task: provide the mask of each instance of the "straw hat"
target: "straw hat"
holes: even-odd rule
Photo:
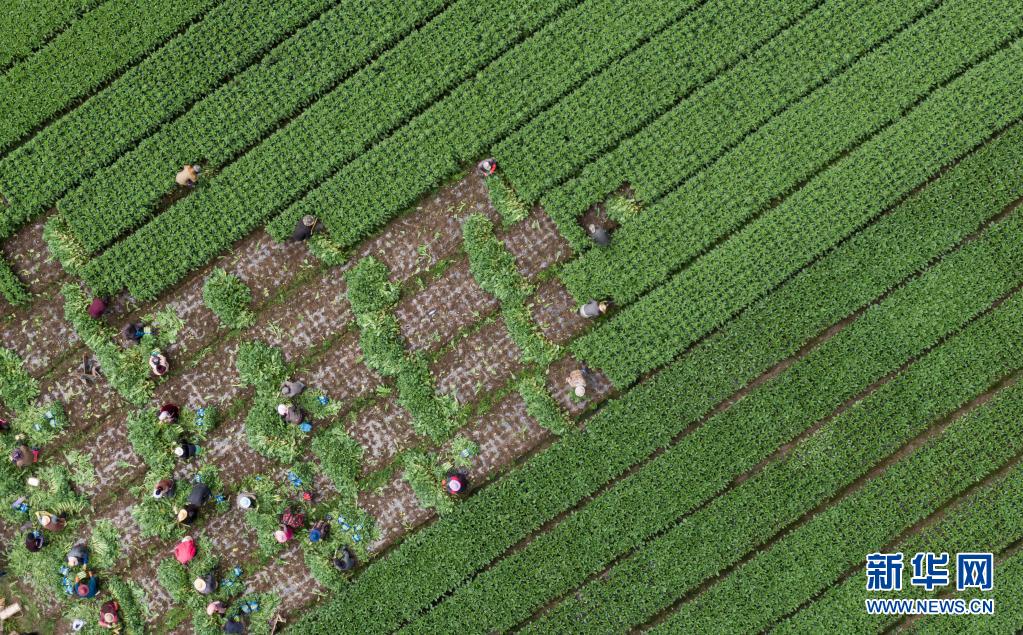
[[[203,578],[199,577],[194,580],[193,585],[194,589],[200,593],[206,591],[207,587],[207,583]]]
[[[302,224],[308,227],[311,227],[315,225],[316,221],[315,217],[311,215],[305,215],[302,219]]]

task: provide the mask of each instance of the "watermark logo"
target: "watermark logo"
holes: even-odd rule
[[[993,587],[993,553],[959,553],[957,557],[956,565],[957,575],[956,589],[960,591],[971,588],[976,588],[982,591],[991,591]]]
[[[994,613],[994,599],[983,599],[945,598],[904,599],[866,599],[866,609],[871,614],[902,615],[926,615],[941,614],[964,615],[988,615]],[[904,556],[903,552],[889,553],[878,553],[867,554],[865,566],[866,590],[870,592],[896,592],[903,590]],[[975,589],[983,592],[993,590],[994,574],[993,553],[957,553],[955,563],[955,587],[957,591]],[[911,573],[909,584],[929,592],[952,585],[949,568],[951,560],[949,553],[918,552],[910,559]]]

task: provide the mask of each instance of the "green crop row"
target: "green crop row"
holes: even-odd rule
[[[116,74],[136,62],[216,4],[215,0],[110,0],[84,16],[37,53],[11,69],[0,78],[0,91],[5,97],[0,104],[0,151],[6,150],[35,128],[66,108]],[[188,67],[186,60],[179,60],[178,72]]]
[[[31,296],[13,270],[4,258],[0,255],[0,293],[10,305],[17,306],[26,304],[30,301]]]
[[[956,635],[969,632],[1002,633],[1006,635],[1018,634],[1023,627],[1023,604],[1018,590],[1023,586],[1023,553],[1017,552],[1011,556],[996,563],[996,582],[992,592],[972,592],[967,597],[980,597],[993,598],[995,602],[995,614],[990,616],[939,616],[922,618],[905,629],[906,632],[924,635]]]
[[[355,0],[343,0],[318,19],[275,48],[256,65],[237,76],[180,116],[67,194],[57,205],[85,249],[93,254],[129,230],[145,222],[174,183],[173,176],[183,163],[199,162],[209,175],[274,130],[280,122],[294,115],[368,60],[404,37],[445,4],[444,0],[420,0],[397,3],[368,3]],[[277,2],[268,14],[286,16],[292,24],[327,3],[302,3],[303,11],[295,12]],[[248,25],[245,30],[233,29],[258,44],[252,33],[256,25]],[[240,56],[237,45],[231,49],[233,58]],[[181,81],[175,71],[174,81]]]
[[[719,402],[798,349],[807,339],[888,289],[975,230],[984,220],[1023,193],[1023,125],[983,148],[878,222],[804,271],[654,377],[607,404],[580,433],[571,431],[560,441],[465,502],[449,516],[420,531],[365,570],[349,590],[304,618],[300,625],[313,630],[345,624],[362,624],[369,630],[389,630],[412,617],[537,528],[666,443]],[[530,487],[539,481],[551,485],[543,488]]]
[[[16,412],[30,406],[40,394],[38,382],[24,369],[21,358],[14,352],[4,347],[0,347],[0,403],[9,410]]]
[[[531,32],[556,16],[576,0],[514,2],[502,0],[486,4],[461,0],[312,105],[286,126],[201,186],[195,192],[86,265],[83,275],[94,288],[114,290],[126,287],[138,298],[151,298],[249,232],[422,109],[468,78]],[[413,169],[415,165],[391,157],[392,166]]]
[[[834,582],[839,576],[869,553],[888,543],[913,524],[931,514],[936,508],[1014,457],[1023,447],[1023,385],[1008,389],[995,400],[951,425],[942,435],[893,466],[859,490],[816,516],[692,601],[682,605],[674,615],[651,631],[657,633],[692,632],[712,624],[723,632],[758,632],[777,618],[799,607],[805,600]],[[933,386],[940,391],[943,385],[939,376]],[[906,403],[900,407],[911,410],[915,404]]]
[[[55,0],[45,1],[24,0],[16,3],[16,8],[8,8],[0,12],[0,68],[6,67],[21,60],[43,45],[50,38],[104,0]]]
[[[823,88],[775,118],[703,172],[617,231],[610,249],[591,250],[564,268],[561,278],[576,299],[611,297],[620,304],[630,303],[665,280],[713,244],[748,221],[851,149],[860,157],[866,151],[855,144],[880,132],[882,139],[894,133],[885,127],[899,121],[918,100],[928,97],[926,103],[948,103],[948,95],[956,90],[934,90],[1003,45],[1007,38],[1021,31],[1019,21],[1009,18],[1019,7],[1011,0],[980,4],[963,1],[938,10],[870,55]],[[909,115],[917,120],[935,107],[930,106]],[[825,170],[823,178],[828,179],[834,170]],[[866,147],[877,146],[872,139]]]
[[[533,285],[517,270],[514,256],[494,233],[494,226],[488,218],[481,214],[472,214],[464,222],[462,228],[464,248],[468,257],[470,271],[483,290],[497,298],[500,303],[505,324],[512,339],[521,350],[525,361],[545,365],[549,364],[562,352],[560,347],[548,341],[533,323],[527,302],[534,291]]]
[[[410,632],[490,632],[510,629],[548,601],[567,591],[726,488],[733,478],[886,374],[964,324],[1023,279],[1023,218],[1022,214],[945,261],[876,307],[778,378],[712,420],[547,533],[534,537],[526,548],[497,563],[409,627]],[[999,341],[1017,331],[1023,336],[1023,312],[1008,310],[999,313],[1000,319],[984,323],[979,336],[973,330],[915,368],[908,377],[939,363],[942,372],[924,371],[925,378],[950,378],[965,349],[975,351],[971,364],[963,372],[977,379],[960,381],[931,402],[940,409],[923,413],[921,395],[930,395],[935,387],[926,381],[922,391],[889,399],[896,386],[874,395],[779,464],[768,468],[738,489],[723,496],[683,524],[683,533],[696,528],[702,538],[683,548],[657,541],[650,547],[659,557],[643,558],[639,568],[641,575],[663,559],[681,564],[683,560],[663,553],[692,554],[708,536],[717,536],[708,548],[726,548],[731,531],[771,534],[792,520],[771,515],[798,515],[845,482],[850,481],[926,425],[933,417],[957,407],[1003,374],[1007,365],[1023,366],[1023,354],[1005,361]],[[610,607],[606,613],[620,616],[671,598],[661,579],[626,585],[629,607]],[[877,417],[872,409],[890,403],[910,407],[911,420],[902,425],[897,415]],[[827,460],[836,462],[829,466],[812,465],[822,453],[817,444],[836,445]],[[785,484],[805,477],[810,480],[790,490]],[[743,534],[735,540],[741,555],[747,537]],[[992,372],[980,374],[989,353]],[[886,422],[884,431],[872,431],[879,419]],[[856,445],[859,437],[871,444],[866,450]],[[779,500],[793,508],[771,509]],[[691,561],[683,569],[690,573],[696,570]],[[656,574],[672,565],[664,561]],[[610,617],[594,622],[602,628]],[[577,614],[568,621],[578,624]]]
[[[66,116],[58,120],[0,162],[0,188],[11,205],[0,213],[0,237],[4,237],[54,204],[57,198],[93,171],[110,162],[169,119],[181,113],[224,80],[245,67],[276,42],[330,4],[332,0],[281,0],[225,0],[198,24],[179,35]],[[202,156],[187,154],[180,162],[148,165],[146,169],[163,174],[164,193],[173,189],[175,174],[185,162],[198,161]],[[134,177],[133,172],[118,172],[118,179],[108,186],[117,191],[124,190]],[[88,212],[88,218],[102,217],[106,208]],[[66,219],[76,224],[74,215]]]
[[[916,0],[909,2],[842,3],[836,10],[830,3],[749,56],[737,66],[697,92],[632,137],[581,170],[574,178],[544,195],[543,205],[564,236],[579,251],[591,244],[575,219],[591,205],[627,181],[647,204],[651,204],[761,126],[889,38],[936,4],[933,0]],[[918,28],[935,23],[940,17],[933,17]]]
[[[556,184],[581,166],[594,160],[620,140],[675,104],[681,98],[784,30],[818,3],[812,0],[787,0],[783,2],[750,4],[741,0],[711,0],[631,54],[625,57],[499,143],[493,152],[513,187],[526,202],[533,202],[548,188]],[[838,0],[832,4],[843,8],[859,3]],[[820,10],[834,21],[837,12],[829,8]]]
[[[980,552],[999,553],[1013,542],[1023,538],[1023,516],[1015,511],[1023,507],[1023,467],[1015,467],[1005,478],[985,488],[952,510],[938,522],[891,549],[906,554],[925,552],[939,553]],[[864,611],[866,574],[861,570],[847,580],[829,590],[821,597],[786,620],[775,626],[775,632],[786,633],[831,632],[879,632],[897,622],[899,617],[871,615]],[[899,598],[918,598],[930,596],[922,588],[905,584]],[[949,563],[950,579],[956,569],[954,561]],[[1003,583],[999,575],[997,589]],[[878,594],[870,593],[869,597],[882,597]],[[951,589],[939,588],[940,593]]]
[[[325,220],[335,240],[344,247],[353,246],[413,204],[421,195],[459,171],[459,165],[480,156],[485,149],[557,101],[560,97],[683,17],[696,2],[692,0],[672,3],[637,0],[625,4],[608,0],[590,0],[495,62],[364,155],[282,213],[267,229],[276,236],[284,235],[302,214],[325,212]]]
[[[389,271],[386,265],[370,256],[361,260],[345,274],[348,287],[348,295],[360,332],[360,344],[365,364],[385,377],[394,377],[398,393],[396,401],[409,412],[413,429],[419,434],[441,443],[457,425],[455,418],[458,407],[453,397],[438,395],[428,362],[421,352],[407,352],[394,311],[399,297],[399,288],[388,280]]]
[[[1023,41],[1017,41],[934,95],[883,134],[870,141],[781,204],[754,221],[671,280],[574,343],[573,352],[592,365],[603,369],[618,386],[629,384],[642,373],[673,358],[681,350],[847,236],[913,190],[919,184],[1023,114],[1023,104],[1016,98],[1023,90],[1023,75],[1017,72],[1023,60]]]
[[[907,372],[840,415],[786,456],[642,547],[604,578],[593,582],[534,625],[534,632],[564,632],[565,627],[584,632],[589,629],[620,631],[649,620],[708,577],[724,569],[866,472],[870,467],[923,431],[931,421],[960,407],[1009,372],[1023,368],[1023,350],[1004,350],[999,329],[1020,319],[1019,301],[966,332],[912,367]],[[929,274],[910,292],[892,300],[899,307],[907,327],[923,312],[941,313],[943,298],[955,291],[955,284],[968,282],[971,275],[948,270],[941,281]],[[641,493],[631,506],[634,516],[643,517],[636,509],[663,504],[650,489],[645,499]],[[614,527],[636,532],[634,518],[623,514]],[[966,266],[975,259],[961,258],[957,266]],[[686,471],[684,463],[675,462],[674,470]],[[587,540],[597,542],[599,535],[587,535]],[[601,549],[591,544],[588,554]],[[585,561],[577,554],[578,567]],[[879,336],[875,345],[885,346]]]

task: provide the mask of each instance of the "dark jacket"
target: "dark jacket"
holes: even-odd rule
[[[295,241],[303,241],[309,238],[313,232],[313,227],[305,225],[302,219],[300,219],[296,225],[291,238]]]
[[[187,502],[188,504],[200,507],[208,501],[211,496],[211,492],[208,486],[203,483],[196,483],[193,487],[188,497]]]

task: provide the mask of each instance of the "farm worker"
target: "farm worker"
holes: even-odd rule
[[[212,617],[215,615],[224,615],[227,609],[225,604],[221,601],[217,600],[209,603],[206,608],[206,612],[208,616]]]
[[[253,494],[246,492],[240,492],[236,498],[236,505],[241,509],[246,510],[252,508],[255,504],[256,500]]]
[[[177,174],[175,180],[178,185],[183,187],[194,188],[195,185],[201,171],[201,167],[197,165],[193,165],[185,164]]]
[[[284,381],[281,386],[281,395],[288,398],[292,398],[296,397],[304,391],[305,387],[304,383],[297,381]]]
[[[217,589],[217,581],[214,572],[208,572],[205,576],[197,577],[193,582],[193,588],[201,594],[206,595],[212,594]]]
[[[447,493],[453,496],[460,496],[466,493],[467,489],[467,481],[465,475],[455,471],[449,471],[446,475],[442,483]]]
[[[157,482],[154,488],[153,497],[158,499],[173,496],[175,489],[175,482],[171,479],[165,478]]]
[[[82,370],[81,375],[86,382],[91,383],[100,375],[100,366],[97,360],[89,354],[84,354],[83,359]]]
[[[161,407],[158,413],[158,420],[162,423],[173,423],[177,421],[180,411],[178,406],[174,404],[168,403]]]
[[[356,562],[353,555],[346,545],[336,552],[332,562],[335,568],[343,572],[349,571],[355,567]]]
[[[580,316],[588,319],[592,319],[604,314],[609,309],[609,303],[605,301],[590,300],[590,301],[580,307],[578,312]]]
[[[200,508],[210,499],[212,494],[210,488],[202,482],[195,484],[190,492],[187,500],[187,504]]]
[[[283,525],[273,533],[274,537],[277,542],[282,544],[286,543],[293,537],[294,533],[293,529],[287,525]]]
[[[201,449],[200,447],[185,440],[182,440],[174,447],[173,452],[178,458],[187,460],[199,454]]]
[[[154,350],[149,357],[149,363],[151,370],[155,376],[159,377],[164,375],[168,372],[169,366],[166,357],[158,351]]]
[[[310,541],[314,543],[318,542],[327,538],[329,528],[329,524],[324,518],[314,523],[310,530],[309,537]]]
[[[189,535],[181,539],[174,549],[174,555],[176,560],[183,565],[187,564],[189,562],[195,557],[197,549],[193,538]]]
[[[233,618],[226,622],[223,631],[224,633],[234,635],[244,635],[245,631],[244,626],[241,622]]]
[[[66,519],[61,516],[44,511],[36,512],[37,519],[42,527],[44,529],[55,533],[60,531],[66,526]]]
[[[101,605],[100,612],[99,625],[104,628],[112,629],[119,624],[119,603],[115,600],[110,600]]]
[[[585,397],[586,391],[587,381],[582,370],[577,369],[572,371],[569,375],[567,381],[568,385],[573,389],[574,393],[577,397]]]
[[[30,465],[38,462],[40,451],[36,448],[30,448],[23,444],[14,448],[11,453],[10,457],[15,466],[22,468],[28,467]]]
[[[77,543],[69,551],[67,557],[67,563],[69,567],[77,567],[87,564],[89,557],[89,552],[87,547],[81,543]]]
[[[277,405],[277,412],[284,422],[291,424],[298,424],[302,423],[305,417],[304,413],[298,408],[292,405],[282,404]]]
[[[317,219],[311,215],[305,215],[300,219],[296,225],[291,238],[294,241],[299,242],[308,239],[313,233],[317,224]]]
[[[178,510],[176,517],[177,521],[185,525],[190,525],[194,523],[198,516],[198,508],[192,505],[186,504],[182,509]]]
[[[588,229],[591,240],[599,247],[609,247],[611,240],[610,235],[607,230],[594,224],[589,224]]]
[[[88,314],[94,319],[98,319],[105,311],[107,307],[107,303],[103,298],[95,297],[91,302],[88,308]]]
[[[94,597],[98,591],[98,579],[93,573],[83,570],[76,576],[75,583],[75,595],[80,598],[87,599]]]
[[[42,532],[34,530],[26,534],[25,539],[25,546],[28,551],[33,552],[39,552],[45,544],[45,539]]]
[[[478,163],[477,168],[478,173],[483,177],[489,177],[496,173],[497,167],[497,160],[491,157],[483,160]]]
[[[301,512],[297,513],[293,513],[289,508],[282,515],[281,519],[282,525],[295,529],[299,529],[303,527],[305,523],[305,517]]]
[[[123,338],[128,345],[135,345],[140,342],[145,333],[145,326],[140,322],[133,322],[125,325],[122,329],[121,333]]]

